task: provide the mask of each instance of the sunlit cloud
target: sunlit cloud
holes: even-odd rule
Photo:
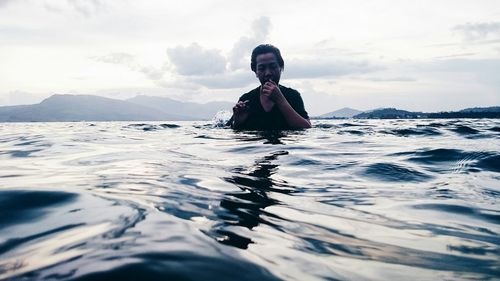
[[[464,40],[472,41],[488,39],[500,39],[500,22],[480,22],[478,23],[467,23],[454,26],[452,30],[457,32],[463,36]]]
[[[319,56],[315,58],[306,60],[291,60],[288,64],[285,60],[285,69],[287,78],[319,78],[326,77],[343,76],[351,74],[359,74],[377,71],[383,68],[366,61],[356,61],[336,60],[326,59]]]
[[[50,1],[46,1],[42,4],[47,11],[57,13],[63,13],[67,11],[73,11],[87,18],[88,18],[95,14],[105,10],[105,5],[103,1],[99,0],[55,0]]]
[[[143,74],[150,79],[156,81],[162,79],[168,67],[167,63],[161,68],[159,68],[152,66],[143,65],[137,62],[136,56],[128,53],[120,52],[114,52],[106,55],[100,56],[91,56],[90,59],[100,62],[121,65],[125,66],[131,70],[139,72]]]
[[[226,61],[218,49],[206,49],[196,43],[194,43],[186,47],[180,46],[173,48],[169,48],[167,52],[169,59],[173,64],[177,73],[181,75],[185,75],[187,76],[194,75],[213,74],[222,73],[225,71]]]
[[[229,69],[234,70],[244,68],[248,69],[250,64],[248,59],[250,55],[252,49],[257,45],[265,43],[268,38],[271,26],[271,20],[267,17],[260,17],[253,22],[250,33],[251,33],[251,36],[245,36],[240,38],[234,45],[230,53],[228,61],[229,63]]]

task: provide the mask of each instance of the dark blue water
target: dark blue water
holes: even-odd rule
[[[494,120],[315,120],[313,129],[302,131],[263,132],[239,132],[216,127],[210,122],[0,123],[0,280],[494,280],[500,278],[500,120]]]

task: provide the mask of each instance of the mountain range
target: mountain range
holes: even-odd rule
[[[327,113],[321,115],[316,118],[320,118],[344,118],[351,118],[356,115],[362,113],[362,111],[346,107],[341,109]]]
[[[393,108],[382,108],[363,112],[347,117],[343,113],[343,109],[319,116],[318,118],[335,119],[351,118],[362,119],[407,119],[430,118],[500,118],[500,106],[495,106],[493,107],[479,107],[463,109],[459,111],[430,113],[422,112],[414,112]],[[356,110],[350,109],[352,113]]]
[[[39,104],[0,107],[0,122],[23,122],[80,121],[142,121],[165,120],[177,121],[182,120],[208,120],[213,118],[218,111],[223,110],[230,110],[234,104],[227,102],[214,102],[203,104],[176,101],[168,98],[143,96],[139,96],[126,100],[120,100],[90,95],[63,95],[55,94],[39,103]]]
[[[140,95],[126,100],[120,100],[90,95],[63,95],[55,94],[39,103],[31,105],[6,106],[0,107],[0,122],[21,122],[82,121],[155,121],[208,120],[213,119],[217,112],[224,110],[230,111],[234,104],[227,102],[211,102],[203,104],[191,102],[178,101],[169,98]],[[371,119],[402,119],[425,118],[500,118],[500,106],[493,107],[483,107],[467,108],[459,111],[434,113],[414,112],[393,108],[382,108],[369,111],[362,111],[350,108],[344,108],[315,117],[313,119],[341,119],[348,118]]]

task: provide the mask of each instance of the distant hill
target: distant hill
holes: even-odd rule
[[[482,107],[468,108],[455,112],[449,112],[429,113],[427,118],[500,118],[500,109],[499,105],[494,107]]]
[[[354,116],[353,118],[368,119],[405,119],[428,118],[500,118],[500,107],[496,106],[495,107],[473,108],[469,108],[458,111],[452,112],[440,112],[436,113],[416,112],[412,112],[398,109],[394,108],[387,108],[377,109],[372,111],[364,112]]]
[[[492,107],[480,107],[468,108],[458,111],[461,112],[476,112],[480,113],[487,112],[500,112],[500,106],[496,106]]]
[[[60,95],[56,94],[44,100],[38,104],[0,107],[0,122],[40,122],[63,121],[154,121],[205,120],[212,119],[219,110],[231,110],[233,103],[225,102],[213,102],[202,104],[190,102],[184,102],[162,97],[156,97],[139,95],[126,101],[90,95]],[[402,119],[425,118],[500,118],[500,106],[484,107],[469,108],[454,112],[443,112],[435,113],[413,112],[392,108],[383,108],[365,112],[350,108],[344,108],[316,117],[317,118],[349,118],[374,119]]]
[[[188,102],[183,102],[175,100],[169,98],[161,97],[139,95],[125,101],[153,108],[173,114],[187,116],[199,120],[208,120],[213,118],[218,111],[225,110],[231,110],[234,105],[233,103],[225,102],[211,102],[203,104]]]
[[[197,119],[191,117],[178,115],[156,109],[125,101],[89,95],[54,95],[37,104],[31,105],[12,106],[0,107],[0,122],[27,122],[36,121],[40,122],[61,121],[127,121],[136,120],[140,121],[153,120],[190,120]]]
[[[402,118],[400,119],[422,118],[426,116],[426,114],[421,112],[412,112],[398,109],[394,108],[381,108],[383,109],[372,110],[374,111],[364,112],[353,116],[354,118],[365,119],[397,119]]]
[[[323,114],[319,116],[316,117],[318,118],[351,118],[356,115],[362,113],[362,111],[346,107],[338,110]]]

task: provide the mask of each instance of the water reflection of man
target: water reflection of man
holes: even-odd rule
[[[251,238],[232,226],[240,226],[252,229],[262,223],[267,224],[273,224],[268,220],[271,215],[266,213],[264,209],[273,205],[279,204],[279,201],[268,196],[268,194],[277,193],[287,194],[293,191],[291,186],[284,182],[276,181],[270,177],[277,172],[279,165],[271,163],[280,156],[289,154],[287,151],[278,151],[257,160],[253,166],[245,168],[241,167],[234,169],[234,175],[224,180],[238,186],[241,190],[237,192],[226,193],[220,204],[222,208],[215,213],[222,219],[207,233],[211,236],[217,239],[220,243],[236,247],[243,249],[247,249],[249,244],[253,243]]]
[[[280,76],[284,68],[284,61],[278,48],[267,44],[257,46],[253,51],[251,57],[251,68],[255,73],[261,85],[255,89],[243,95],[239,98],[238,102],[233,108],[233,115],[228,123],[232,128],[237,129],[266,130],[271,129],[295,129],[310,128],[311,124],[299,92],[293,89],[279,85]]]

